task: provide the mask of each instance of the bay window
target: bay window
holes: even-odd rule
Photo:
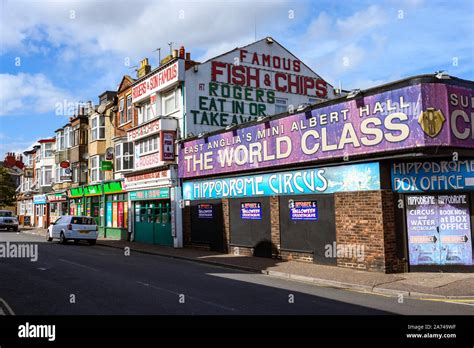
[[[92,141],[105,139],[105,117],[102,115],[97,115],[96,113],[96,115],[92,117],[91,131]]]
[[[52,166],[45,166],[43,167],[42,168],[42,186],[47,186],[52,184],[52,177],[53,173],[52,170]]]
[[[43,151],[43,158],[49,158],[53,157],[53,143],[44,143],[43,145],[42,143]]]
[[[163,99],[162,103],[163,107],[163,111],[162,114],[164,115],[168,115],[175,112],[179,109],[179,91],[180,90],[176,89],[163,95]]]

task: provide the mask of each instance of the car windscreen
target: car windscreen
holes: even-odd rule
[[[71,220],[71,224],[88,225],[94,225],[96,224],[94,219],[86,217],[72,217]]]
[[[0,213],[0,217],[12,217],[12,212],[8,211],[1,211]]]

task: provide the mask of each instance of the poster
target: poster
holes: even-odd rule
[[[198,218],[201,219],[213,219],[213,204],[205,203],[201,203],[203,204],[198,204]]]
[[[112,227],[112,202],[107,202],[106,205],[106,223],[107,227]]]
[[[463,194],[459,195],[423,195],[407,197],[407,225],[410,265],[472,265],[472,246],[468,196]]]
[[[117,225],[119,228],[123,228],[124,224],[123,223],[123,210],[124,202],[118,202],[118,207],[117,205],[118,213]]]
[[[241,219],[246,220],[261,220],[262,218],[262,210],[261,203],[259,202],[244,202],[246,203],[241,203],[241,211],[240,213]]]
[[[124,222],[123,228],[128,228],[128,203],[126,202],[124,202],[123,206]]]
[[[290,220],[305,220],[314,221],[318,220],[318,212],[317,201],[291,201],[289,206],[290,210]]]
[[[112,227],[117,227],[118,215],[118,202],[113,202],[113,214],[112,223]]]

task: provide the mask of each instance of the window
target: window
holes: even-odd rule
[[[49,158],[53,156],[53,143],[44,143],[43,146],[43,158]]]
[[[126,120],[128,122],[132,120],[133,105],[132,104],[132,96],[131,94],[127,96],[126,105],[127,109],[127,113]]]
[[[47,186],[52,184],[52,166],[44,166],[43,168],[42,166],[42,171],[43,175],[42,180],[42,186]]]
[[[35,178],[35,183],[36,185],[40,185],[41,181],[41,170],[38,168],[37,167],[35,176],[34,180]]]
[[[163,113],[163,115],[168,115],[172,113],[173,113],[179,109],[178,89],[176,89],[164,95],[162,104],[164,108]]]
[[[116,159],[115,164],[115,170],[117,171],[133,169],[133,144],[134,143],[130,142],[129,143],[125,143],[117,144],[115,147],[115,155]]]
[[[68,148],[72,146],[72,136],[71,127],[66,127],[64,130],[64,148]]]
[[[275,98],[275,114],[277,114],[287,112],[287,99],[279,98]]]
[[[144,123],[148,121],[157,116],[155,110],[155,105],[151,105],[150,103],[146,103],[141,106],[139,110],[139,124]]]
[[[38,150],[37,148],[35,155],[35,160],[37,164],[41,159],[41,152],[40,147]]]
[[[124,124],[126,122],[125,117],[124,104],[124,100],[122,97],[119,102],[119,125]]]
[[[103,171],[100,170],[100,165],[102,160],[103,161],[105,157],[104,155],[99,155],[101,156],[95,156],[91,157],[90,162],[90,169],[91,173],[90,178],[91,176],[91,182],[95,182],[103,180],[105,176]]]
[[[70,146],[78,146],[79,144],[80,136],[80,132],[79,125],[77,125],[72,128],[72,137],[71,142],[72,140],[72,145]]]
[[[65,146],[64,145],[64,135],[63,131],[59,131],[57,134],[56,139],[57,146],[57,150],[60,151],[64,150]]]
[[[65,179],[63,178],[69,176],[71,174],[67,174],[66,171],[68,169],[62,168],[58,165],[56,165],[55,177],[55,181],[56,183],[70,180],[70,176],[69,179]],[[64,177],[62,178],[60,177]]]
[[[101,115],[96,115],[92,118],[91,131],[92,141],[103,139],[105,139],[105,117]]]
[[[159,151],[159,146],[158,148],[159,140],[159,136],[153,136],[141,141],[135,143],[135,151],[137,151],[139,155],[143,155]]]

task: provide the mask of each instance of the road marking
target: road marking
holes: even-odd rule
[[[43,267],[39,267],[36,269],[43,271],[47,270],[48,269]]]
[[[0,299],[0,315],[15,315],[15,314],[11,308],[7,303],[6,301],[1,298]]]
[[[61,259],[57,259],[62,262],[67,263],[80,267],[95,271],[96,272],[100,271],[99,270],[95,268],[87,266],[74,262],[60,258]]]
[[[156,286],[151,284],[139,281],[136,281],[137,283],[147,287],[151,287],[152,288],[170,293],[178,296],[183,295],[187,298],[188,298],[195,301],[203,303],[207,305],[234,312],[236,311],[236,309],[205,300],[203,300],[199,298],[185,294],[180,293],[167,289],[159,287]]]
[[[436,302],[440,302],[456,304],[472,306],[474,306],[474,299],[448,299],[428,298],[419,298],[419,300]]]

